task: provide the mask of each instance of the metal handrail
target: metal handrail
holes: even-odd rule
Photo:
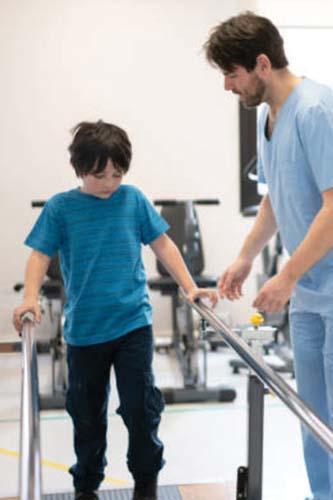
[[[19,496],[20,500],[41,500],[41,470],[40,447],[39,412],[39,402],[37,352],[33,336],[33,318],[29,313],[23,317],[22,342],[22,375],[21,398],[20,450]]]
[[[290,386],[265,363],[259,355],[255,354],[247,344],[221,319],[206,305],[200,300],[190,304],[199,314],[203,318],[211,325],[216,332],[220,334],[228,345],[234,349],[237,353],[256,374],[260,380],[270,388],[284,403],[303,423],[328,452],[333,453],[333,432],[306,404]]]

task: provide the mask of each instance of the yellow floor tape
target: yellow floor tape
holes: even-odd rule
[[[41,461],[42,465],[60,470],[64,471],[68,471],[69,467],[65,465],[57,463],[52,461],[47,460],[43,460]],[[129,484],[125,481],[106,476],[104,480],[106,482],[111,483],[117,485],[125,485]],[[7,449],[1,448],[0,449],[0,454],[9,456],[17,458],[19,458],[19,453]]]

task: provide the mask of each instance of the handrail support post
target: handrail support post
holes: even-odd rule
[[[258,377],[253,373],[249,373],[248,382],[248,467],[242,466],[238,468],[237,481],[236,500],[262,500],[262,481],[263,459],[263,440],[264,418],[264,401],[265,389],[264,385]]]

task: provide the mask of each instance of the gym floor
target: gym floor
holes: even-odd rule
[[[212,484],[224,484],[227,491],[234,490],[238,465],[246,465],[247,433],[247,406],[246,397],[247,375],[246,370],[237,375],[232,374],[228,362],[235,356],[227,349],[220,349],[216,352],[208,352],[208,373],[209,385],[214,386],[221,384],[232,386],[237,392],[237,397],[233,403],[217,403],[178,405],[166,406],[159,434],[165,445],[166,466],[160,475],[160,484],[207,484],[207,493],[195,495],[195,489],[188,498],[215,500],[214,494],[208,492]],[[265,431],[263,500],[303,500],[309,493],[308,485],[302,457],[300,431],[298,421],[276,397],[268,395],[265,401]],[[0,498],[16,497],[18,492],[18,469],[21,365],[21,354],[1,354],[0,405]],[[72,434],[71,422],[65,411],[43,411],[41,415],[42,471],[43,493],[72,491],[71,479],[66,470],[73,463]],[[120,417],[115,414],[117,396],[115,390],[112,395],[109,412],[108,449],[108,467],[102,488],[129,488],[133,484],[125,463],[127,436]],[[156,353],[154,363],[157,383],[160,387],[181,386],[181,379],[175,358],[165,353]],[[48,355],[39,355],[40,393],[47,392],[50,382],[50,365]],[[294,388],[294,381],[286,374],[285,378]],[[235,493],[231,493],[224,498],[235,500]]]

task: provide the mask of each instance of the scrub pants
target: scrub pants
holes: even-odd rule
[[[318,416],[333,429],[333,313],[330,317],[319,314],[303,312],[292,312],[290,316],[291,338],[294,356],[296,378],[299,395]],[[333,500],[333,459],[302,425],[303,449],[308,476],[314,500]]]
[[[86,346],[67,346],[67,358],[69,374],[69,384],[66,401],[66,408],[72,419],[74,427],[74,446],[77,462],[69,470],[73,477],[74,486],[77,491],[88,490],[97,490],[104,477],[104,469],[107,463],[105,454],[107,445],[106,438],[108,418],[107,412],[110,389],[110,368],[114,367],[120,403],[116,413],[120,414],[128,430],[129,439],[127,455],[127,465],[135,480],[141,480],[156,475],[164,464],[163,456],[163,446],[157,435],[158,427],[161,419],[160,415],[164,407],[164,401],[160,390],[154,386],[154,378],[152,370],[153,344],[152,327],[148,325],[110,342]]]

